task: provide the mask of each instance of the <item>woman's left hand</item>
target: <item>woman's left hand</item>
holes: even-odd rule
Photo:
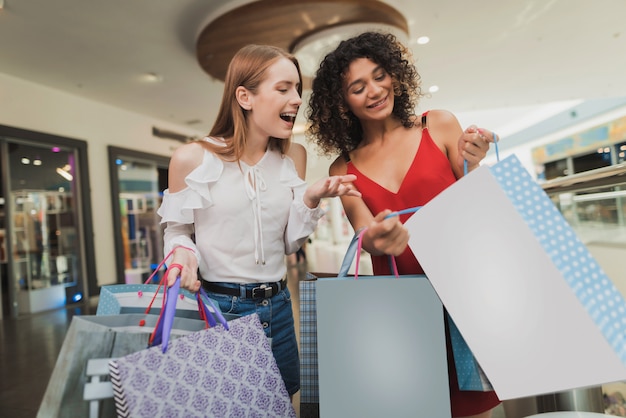
[[[356,175],[349,175],[331,176],[320,180],[314,184],[308,187],[304,195],[304,204],[310,208],[314,208],[318,206],[322,198],[325,198],[341,196],[350,196],[361,197],[361,193],[355,189],[352,183],[356,179]]]
[[[497,140],[495,134],[485,129],[479,128],[474,125],[470,125],[463,133],[459,139],[458,143],[460,159],[460,164],[463,165],[465,160],[468,166],[468,171],[478,166],[480,162],[484,159],[489,149],[491,142],[495,142]]]

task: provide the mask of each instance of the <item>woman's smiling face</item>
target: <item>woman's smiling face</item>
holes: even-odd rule
[[[345,72],[343,85],[344,87],[344,96],[347,104],[356,117],[361,120],[384,120],[392,113],[394,101],[393,86],[393,81],[391,76],[385,71],[383,67],[366,58],[360,58],[353,61]]]
[[[302,102],[298,89],[301,81],[296,67],[293,62],[286,58],[280,58],[267,69],[264,80],[260,84],[256,94],[252,94],[251,111],[248,116],[248,125],[251,130],[264,136],[285,139],[290,138],[298,110]]]

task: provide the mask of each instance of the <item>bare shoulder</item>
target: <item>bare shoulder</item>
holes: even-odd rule
[[[433,110],[428,113],[427,124],[428,129],[433,140],[442,150],[447,149],[449,151],[452,147],[456,147],[458,139],[462,133],[462,129],[458,120],[454,114],[446,110]]]
[[[289,156],[295,161],[299,159],[306,159],[306,155],[307,153],[306,149],[302,144],[294,142],[292,142],[289,147],[287,154]]]
[[[459,122],[456,116],[451,112],[447,110],[437,109],[428,112],[427,125],[429,129],[435,128],[442,129],[456,128],[456,127],[460,126]]]
[[[343,156],[339,156],[332,162],[329,168],[329,175],[334,176],[345,175],[347,172],[347,164],[344,157]]]
[[[306,149],[302,144],[296,143],[291,143],[288,150],[287,154],[293,161],[297,171],[300,178],[305,179],[306,172],[307,158],[307,153]]]
[[[203,158],[205,149],[198,141],[194,141],[181,146],[175,150],[171,158],[170,164],[171,168],[180,170],[190,172],[201,163]]]

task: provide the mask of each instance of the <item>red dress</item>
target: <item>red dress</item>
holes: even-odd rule
[[[426,112],[423,116],[423,123],[422,138],[414,159],[397,193],[391,192],[361,173],[349,160],[347,164],[347,173],[357,175],[357,180],[353,183],[361,193],[364,201],[374,215],[386,209],[397,211],[418,206],[422,206],[450,185],[457,181],[448,160],[431,138],[425,123]],[[446,324],[447,349],[449,382],[451,398],[452,417],[460,417],[478,414],[496,407],[500,402],[495,392],[459,391],[456,372],[452,355],[448,329]],[[395,258],[399,274],[424,274],[423,270],[410,249],[408,247],[405,253]],[[373,271],[375,275],[391,275],[388,256],[372,256]],[[401,221],[405,222],[412,214],[401,215]]]

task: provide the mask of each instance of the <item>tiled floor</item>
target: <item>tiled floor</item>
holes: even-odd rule
[[[0,323],[0,418],[35,418],[64,339],[66,331],[74,315],[86,315],[95,314],[95,307],[93,303],[73,306],[58,310],[25,316],[18,319],[3,319]],[[299,332],[298,320],[299,304],[298,282],[305,270],[302,265],[298,266],[291,265],[289,269],[289,286],[294,304],[293,310],[296,317],[296,332]],[[492,418],[504,418],[504,411],[500,407],[495,410]],[[297,411],[299,404],[299,398],[296,394],[294,401]]]
[[[35,417],[44,394],[72,316],[96,313],[95,310],[85,305],[77,305],[72,307],[21,317],[17,319],[5,319],[0,322],[0,339],[2,343],[0,347],[0,418],[30,418]]]

